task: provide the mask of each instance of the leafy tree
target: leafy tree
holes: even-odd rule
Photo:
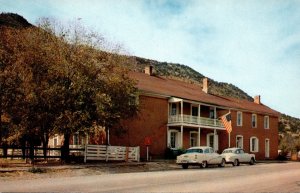
[[[1,116],[9,116],[8,132],[4,132],[4,127],[1,118],[1,135],[5,142],[9,143],[18,140],[24,136],[41,136],[45,148],[52,133],[63,133],[65,137],[63,155],[67,158],[69,154],[69,139],[71,134],[80,131],[91,131],[93,122],[107,129],[118,123],[120,119],[132,116],[137,112],[137,104],[136,100],[137,90],[133,81],[129,79],[127,75],[126,61],[121,55],[100,51],[94,48],[100,48],[99,42],[104,42],[94,33],[87,33],[81,28],[66,29],[54,24],[50,20],[44,19],[38,27],[22,29],[2,28],[0,32],[0,50]]]

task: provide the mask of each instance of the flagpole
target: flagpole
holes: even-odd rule
[[[228,147],[230,147],[230,131],[228,134]]]

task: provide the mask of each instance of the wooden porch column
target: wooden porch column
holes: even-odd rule
[[[216,120],[217,116],[216,111],[216,107],[214,107],[214,124],[216,127]]]
[[[181,100],[181,122],[183,122],[183,100]]]
[[[201,124],[201,114],[200,116],[201,110],[201,105],[199,103],[198,108],[198,117],[199,121],[198,124]]]
[[[183,147],[183,125],[181,125],[181,145],[180,145],[182,149]]]
[[[198,131],[198,146],[201,146],[201,128],[199,126]]]
[[[170,144],[170,137],[169,126],[167,126],[167,147],[168,147],[172,146]]]

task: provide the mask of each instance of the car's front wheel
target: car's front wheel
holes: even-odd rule
[[[208,161],[203,161],[201,165],[202,168],[207,168],[208,167],[207,162]]]
[[[252,157],[249,163],[250,165],[254,165],[255,163],[255,161],[253,157]]]
[[[188,169],[189,165],[187,164],[183,164],[182,167],[184,169]]]
[[[233,163],[231,164],[234,166],[239,166],[239,162],[238,159],[235,159]]]
[[[225,163],[226,163],[225,159],[222,159],[221,163],[217,166],[221,167],[225,167]]]

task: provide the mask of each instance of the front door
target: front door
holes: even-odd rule
[[[269,158],[270,142],[270,140],[269,139],[265,139],[265,157],[268,158]]]

